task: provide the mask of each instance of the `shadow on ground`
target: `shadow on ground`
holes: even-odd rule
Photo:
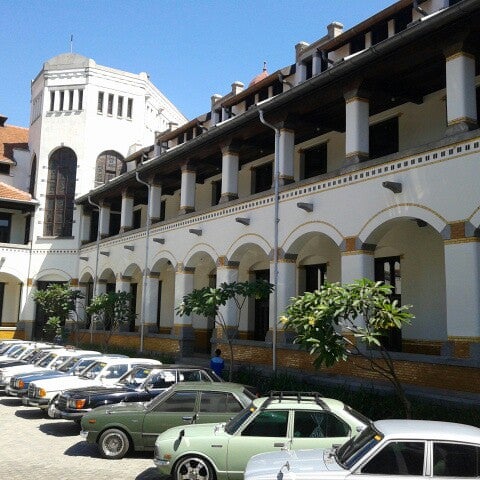
[[[21,408],[17,410],[16,409],[15,416],[16,416],[20,418],[29,419],[38,419],[45,418],[45,413],[41,410],[37,408]]]
[[[54,436],[61,437],[78,436],[80,431],[80,427],[73,422],[65,421],[52,421],[43,424],[39,426],[40,431],[48,435],[52,435]]]

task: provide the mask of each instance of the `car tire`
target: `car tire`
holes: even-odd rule
[[[123,458],[130,448],[130,441],[126,433],[118,429],[108,429],[101,434],[99,441],[99,447],[102,457],[108,459],[118,459]]]
[[[46,413],[48,417],[53,419],[60,418],[55,415],[56,407],[56,403],[58,399],[58,395],[53,398],[50,401],[46,410]]]
[[[173,480],[182,480],[186,479],[197,480],[215,480],[216,476],[213,468],[209,462],[201,457],[192,455],[190,456],[185,456],[177,461],[172,471]]]

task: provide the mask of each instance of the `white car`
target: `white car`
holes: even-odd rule
[[[78,351],[53,347],[49,347],[35,351],[38,355],[33,363],[20,364],[8,366],[0,368],[0,390],[4,390],[9,383],[12,376],[20,373],[31,372],[31,373],[44,370],[53,369],[65,361],[71,356],[76,354]]]
[[[121,376],[134,367],[140,365],[161,365],[160,361],[151,359],[126,357],[120,358],[103,357],[88,367],[79,375],[64,377],[58,377],[40,380],[30,383],[27,396],[22,397],[22,404],[25,406],[34,406],[43,409],[48,409],[50,401],[54,405],[55,398],[64,390],[75,388],[83,388],[91,386],[106,385],[112,385],[116,383]]]
[[[447,477],[451,479],[479,478],[480,474],[480,428],[456,423],[416,420],[384,420],[374,422],[358,435],[337,448],[325,449],[279,451],[254,455],[248,463],[244,475],[244,480],[344,480],[350,477],[360,480],[385,479],[404,479],[410,477],[422,478],[429,477]]]

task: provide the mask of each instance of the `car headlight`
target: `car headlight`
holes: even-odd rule
[[[40,397],[45,397],[46,395],[46,390],[42,388],[41,387],[38,391],[39,398]]]
[[[21,379],[19,379],[17,383],[18,383],[18,388],[23,389],[25,386],[25,384],[23,380]]]
[[[86,402],[86,399],[70,399],[67,401],[67,405],[69,408],[76,409],[81,409],[85,406]]]

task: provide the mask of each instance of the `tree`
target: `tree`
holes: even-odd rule
[[[310,355],[315,355],[314,365],[318,368],[323,365],[329,367],[340,361],[345,361],[354,354],[367,360],[369,367],[356,363],[359,368],[370,369],[387,379],[393,386],[402,403],[407,417],[411,417],[411,406],[396,372],[394,363],[389,352],[382,343],[382,338],[390,329],[401,328],[409,323],[414,316],[408,312],[410,306],[399,306],[397,302],[390,299],[391,287],[380,282],[363,279],[347,285],[336,283],[324,285],[317,291],[293,298],[281,320],[285,328],[293,330],[296,335],[294,342],[309,350]]]
[[[131,304],[133,297],[131,293],[125,292],[110,292],[95,296],[85,310],[87,314],[92,316],[92,321],[102,322],[104,331],[104,346],[107,346],[113,333],[119,330],[122,324],[129,324],[136,314],[132,312]]]
[[[233,340],[237,336],[242,310],[245,305],[248,298],[263,299],[267,298],[273,290],[274,286],[262,279],[254,281],[223,283],[218,287],[206,287],[194,290],[190,293],[184,296],[181,303],[176,309],[180,316],[195,314],[210,318],[214,317],[215,324],[220,327],[229,346],[230,362],[229,380],[232,380],[234,363]],[[234,302],[236,309],[236,320],[234,325],[229,325],[219,309],[219,307],[226,304],[230,299]]]
[[[46,289],[33,292],[32,296],[34,300],[43,310],[47,316],[46,331],[50,330],[54,333],[57,340],[60,341],[63,339],[66,321],[71,318],[76,326],[76,306],[77,299],[84,298],[80,291],[72,289],[66,284],[50,284]]]

